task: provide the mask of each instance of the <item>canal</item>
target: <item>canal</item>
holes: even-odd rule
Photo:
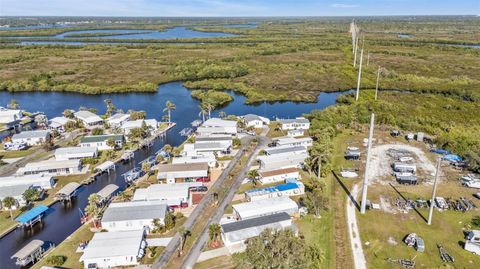
[[[147,111],[147,118],[161,119],[166,101],[171,101],[176,105],[176,109],[172,113],[172,120],[178,124],[168,132],[165,138],[157,139],[153,147],[147,150],[140,150],[135,153],[134,161],[129,164],[118,164],[115,173],[105,174],[99,177],[95,182],[80,189],[77,198],[70,204],[56,203],[50,209],[42,224],[36,224],[32,230],[17,229],[0,239],[0,269],[16,268],[13,260],[10,259],[11,255],[33,239],[38,239],[58,245],[81,225],[80,220],[80,211],[86,207],[88,195],[98,191],[108,184],[118,184],[122,190],[126,187],[122,174],[153,154],[167,143],[173,146],[179,146],[185,139],[179,135],[180,130],[191,126],[191,122],[199,118],[199,101],[191,98],[190,91],[183,86],[181,82],[174,82],[161,85],[156,93],[137,93],[88,95],[60,92],[24,92],[18,93],[0,92],[0,106],[4,106],[12,99],[17,99],[22,109],[29,111],[43,111],[50,118],[61,115],[65,109],[77,109],[81,106],[97,109],[98,113],[103,114],[106,109],[104,102],[108,97],[116,107],[125,111],[130,109]],[[230,93],[235,99],[227,105],[214,111],[212,116],[217,116],[219,112],[223,111],[229,115],[241,115],[252,113],[264,116],[272,119],[276,117],[290,118],[302,115],[316,109],[323,109],[334,104],[337,97],[342,92],[321,93],[315,103],[280,102],[270,103],[266,102],[254,105],[246,105],[244,96],[231,92]]]

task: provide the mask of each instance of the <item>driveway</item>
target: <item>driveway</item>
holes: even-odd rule
[[[358,199],[357,199],[359,191],[359,184],[355,184],[352,189],[350,196],[347,196],[347,219],[349,236],[354,260],[355,269],[366,269],[366,261],[360,237],[356,216],[356,212],[358,209],[357,204]]]

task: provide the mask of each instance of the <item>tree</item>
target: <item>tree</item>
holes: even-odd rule
[[[156,162],[158,163],[162,163],[164,161],[164,157],[160,154],[157,154],[156,157]]]
[[[480,228],[480,216],[476,216],[474,218],[473,216],[471,223],[472,223],[472,227],[473,226],[476,228]]]
[[[36,201],[40,199],[41,193],[38,188],[29,188],[24,192],[22,196],[23,196],[24,200],[31,202]]]
[[[157,233],[162,231],[166,228],[165,227],[160,221],[160,219],[156,218],[154,218],[152,222],[154,229],[152,231],[153,233]]]
[[[175,220],[174,216],[171,212],[167,212],[167,215],[166,213],[164,221],[165,225],[165,227],[168,231],[169,230],[173,228],[174,228],[175,224]]]
[[[52,136],[49,134],[48,134],[43,144],[43,148],[47,151],[53,150],[55,145],[54,144]]]
[[[176,109],[176,108],[175,104],[170,101],[167,101],[165,105],[164,112],[168,112],[168,122],[171,122],[171,111]]]
[[[148,162],[143,162],[142,165],[142,170],[145,174],[149,174],[151,169],[151,164]]]
[[[247,177],[251,179],[252,181],[252,183],[255,187],[257,184],[257,180],[259,176],[258,170],[251,170],[247,173]]]
[[[179,228],[180,240],[181,238],[179,254],[180,256],[183,255],[183,250],[186,239],[191,233],[188,229],[187,231],[183,226]]]
[[[219,224],[215,223],[209,225],[209,236],[210,240],[214,242],[218,242],[219,237],[221,232],[221,226]]]
[[[10,214],[10,218],[13,219],[13,215],[12,212],[13,208],[17,203],[17,201],[12,197],[8,196],[3,199],[2,203],[4,207],[9,209]]]
[[[234,138],[232,141],[232,143],[233,147],[237,147],[241,146],[241,140],[238,138]]]
[[[69,118],[70,119],[74,118],[74,115],[71,109],[65,109],[63,113],[63,115],[65,118]]]
[[[276,232],[270,229],[265,229],[259,236],[247,240],[247,246],[245,252],[235,258],[238,268],[254,268],[258,269],[285,268],[301,269],[306,268],[308,263],[305,251],[306,245],[304,239],[297,237],[291,229],[280,230]]]
[[[62,255],[51,255],[46,259],[47,264],[58,267],[63,265],[66,262],[67,258],[66,256]]]
[[[323,268],[323,264],[325,260],[325,256],[324,252],[320,247],[319,245],[315,244],[314,245],[308,246],[306,255],[307,255],[308,264],[307,268],[314,269],[319,269]]]
[[[92,216],[94,220],[97,218],[99,212],[99,208],[98,205],[100,201],[100,197],[98,194],[94,193],[95,194],[91,194],[88,198],[88,204],[85,209],[85,213],[86,211],[87,215]]]
[[[204,108],[208,113],[208,118],[211,118],[211,113],[215,108],[215,107],[212,103],[208,102],[206,102],[203,104],[202,105]]]
[[[128,110],[128,114],[130,115],[130,120],[134,120],[145,119],[146,117],[146,112],[144,111],[138,111],[132,110]]]
[[[20,108],[20,106],[17,100],[15,99],[11,99],[10,104],[9,102],[8,108],[12,109],[16,109]]]
[[[202,122],[205,122],[205,117],[206,111],[202,105],[199,106],[200,109],[199,116],[203,117],[202,118]]]
[[[219,112],[219,117],[223,119],[227,116],[226,112],[222,111]]]
[[[114,151],[117,147],[117,145],[115,141],[116,140],[110,139],[109,138],[106,142],[107,146],[111,147]]]
[[[134,128],[130,129],[128,136],[130,140],[134,141],[148,137],[147,136],[147,134],[145,130],[141,128]]]
[[[328,201],[324,194],[323,195],[323,190],[319,188],[316,188],[311,191],[307,191],[305,201],[304,199],[305,204],[310,212],[314,212],[313,213],[317,218],[320,216],[321,210],[324,210],[328,208]]]
[[[101,128],[95,128],[93,129],[92,130],[92,135],[96,136],[101,135],[105,134],[104,133],[104,130]]]
[[[168,153],[169,157],[171,155],[173,148],[170,144],[165,144],[162,149],[164,152]]]
[[[106,105],[106,116],[108,117],[112,115],[116,110],[116,108],[111,99],[105,99],[104,102]]]

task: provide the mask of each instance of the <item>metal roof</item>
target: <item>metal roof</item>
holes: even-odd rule
[[[189,171],[208,170],[208,163],[206,162],[202,162],[200,163],[192,163],[184,164],[186,163],[171,164],[167,164],[157,165],[159,173],[162,172],[174,172]]]
[[[228,135],[229,136],[220,135],[222,136],[216,136],[212,135],[206,136],[202,136],[200,135],[195,137],[195,141],[201,142],[206,141],[229,141],[233,140],[232,136]]]
[[[123,141],[123,135],[99,135],[95,136],[86,136],[81,138],[80,143],[84,143],[101,142],[106,141],[110,139],[111,139],[115,141]]]
[[[294,119],[278,119],[278,122],[279,120],[282,124],[291,123],[309,123],[309,120],[305,118],[296,118]]]
[[[5,186],[1,186],[0,189],[0,200],[6,197],[14,197],[12,198],[20,197],[22,196],[24,192],[32,186],[32,184],[23,184],[21,185]]]
[[[104,213],[102,218],[102,222],[126,221],[131,220],[153,219],[157,218],[162,219],[164,218],[167,211],[167,204],[162,201],[132,201],[134,202],[111,203]]]
[[[128,256],[132,256],[136,257],[138,255],[144,236],[144,230],[136,230],[132,231],[106,232],[96,232],[85,249],[79,261],[83,261],[87,259],[106,258]]]
[[[278,147],[274,147],[265,149],[265,152],[271,155],[284,153],[297,152],[299,151],[306,152],[306,148],[303,146],[280,146]]]
[[[105,162],[101,164],[96,167],[95,166],[95,170],[97,170],[104,171],[109,169],[113,166],[115,166],[115,163],[111,161],[105,161]]]
[[[280,169],[264,171],[258,171],[259,175],[262,177],[268,177],[273,176],[282,175],[290,173],[294,173],[300,171],[296,168],[286,168],[284,169]]]
[[[233,208],[243,220],[252,217],[277,213],[288,210],[293,210],[298,211],[298,206],[296,202],[286,196],[277,197],[266,199],[253,201],[244,203],[236,204],[232,205]]]
[[[12,137],[13,140],[17,139],[21,139],[38,138],[45,138],[49,133],[49,131],[47,130],[36,130],[34,131],[24,131],[18,134],[14,134]]]
[[[194,149],[205,149],[220,150],[225,149],[229,146],[226,146],[219,142],[208,142],[204,143],[195,143],[194,145]]]
[[[283,184],[282,184],[271,187],[261,188],[253,189],[246,191],[246,194],[249,195],[261,195],[267,193],[271,193],[295,189],[299,188],[299,184],[297,184],[301,182],[296,183],[292,182],[287,183]]]
[[[23,224],[28,222],[34,219],[45,212],[49,209],[47,206],[41,205],[37,205],[28,211],[22,214],[14,220]]]
[[[210,118],[203,123],[202,126],[207,127],[235,127],[237,126],[237,122],[235,121],[225,120],[218,118]]]
[[[50,159],[52,160],[48,160],[37,162],[27,163],[23,169],[24,173],[26,171],[42,171],[45,169],[59,169],[63,168],[76,167],[80,166],[81,162],[80,160],[62,160],[56,161],[58,160]]]
[[[17,252],[11,256],[11,258],[24,259],[36,251],[36,250],[44,245],[44,242],[40,240],[32,240],[30,242]]]
[[[228,233],[242,230],[254,227],[266,225],[283,221],[290,220],[290,216],[284,212],[275,214],[269,215],[238,221],[221,225],[224,233]]]
[[[243,117],[246,122],[255,121],[253,120],[258,120],[262,121],[262,120],[258,115],[252,114],[247,114]]]
[[[100,198],[105,199],[112,195],[113,193],[119,189],[119,186],[118,186],[114,184],[109,184],[103,188],[96,194],[100,196]]]
[[[95,153],[97,152],[97,148],[95,147],[66,147],[64,148],[59,148],[55,150],[55,155],[60,154],[70,154],[87,153]]]
[[[67,196],[71,195],[74,191],[80,187],[80,184],[75,182],[70,182],[57,192],[57,195],[63,195]]]
[[[76,117],[87,122],[88,123],[98,122],[103,121],[102,118],[97,115],[96,114],[86,110],[82,110],[82,111],[75,112],[74,115]]]

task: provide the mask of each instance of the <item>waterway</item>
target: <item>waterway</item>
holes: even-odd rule
[[[0,106],[4,106],[12,99],[17,99],[22,109],[29,111],[43,111],[50,118],[61,115],[65,109],[77,109],[81,106],[98,109],[98,113],[105,113],[105,107],[104,100],[109,98],[117,108],[127,111],[128,109],[143,110],[147,111],[147,118],[161,119],[166,101],[171,101],[176,105],[176,109],[172,113],[172,120],[178,124],[168,132],[165,138],[156,140],[154,146],[147,150],[140,150],[136,152],[134,161],[127,165],[119,164],[115,173],[100,176],[93,184],[81,187],[78,196],[70,205],[57,203],[52,206],[48,215],[44,218],[43,225],[35,225],[32,231],[26,231],[18,229],[0,239],[0,269],[15,268],[14,261],[10,259],[11,255],[33,239],[38,239],[59,244],[80,226],[80,211],[86,207],[88,196],[92,193],[96,193],[106,185],[114,183],[123,189],[127,186],[121,175],[162,148],[165,143],[175,146],[180,145],[185,139],[179,135],[180,130],[191,126],[191,122],[199,118],[199,101],[191,98],[191,92],[183,86],[181,82],[172,82],[160,86],[158,91],[154,93],[138,93],[116,94],[88,95],[60,92],[24,92],[18,93],[0,92]],[[213,116],[217,116],[219,112],[223,111],[230,115],[241,115],[252,113],[267,117],[272,119],[276,117],[289,118],[297,117],[316,109],[323,109],[336,103],[337,96],[342,92],[321,93],[315,103],[276,102],[272,103],[266,102],[254,105],[246,105],[244,96],[234,92],[230,92],[235,99],[227,105],[212,112]]]

